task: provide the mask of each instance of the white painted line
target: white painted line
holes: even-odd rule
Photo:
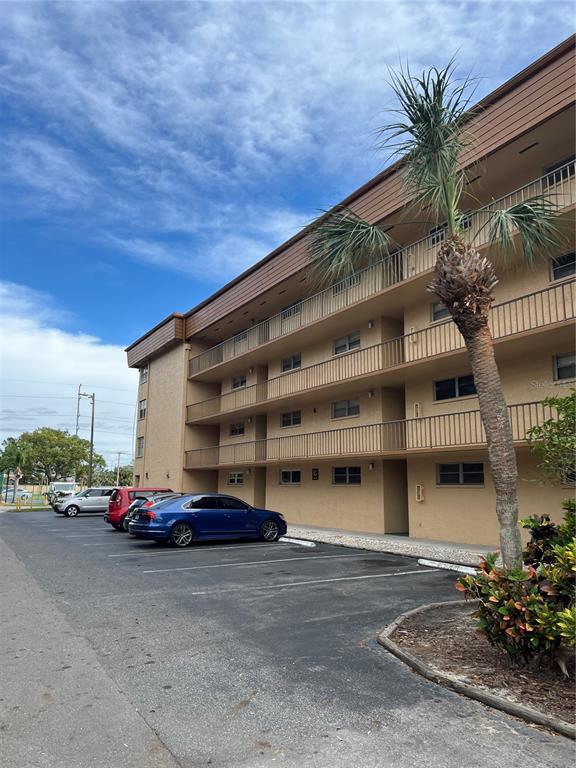
[[[428,569],[426,570],[408,571],[392,573],[370,575],[350,577],[342,577],[327,579],[322,579],[263,586],[250,587],[248,591],[255,591],[286,588],[303,586],[326,583],[349,581],[396,577],[414,575],[427,575],[436,571],[439,569]],[[222,590],[206,591],[201,591],[189,593],[191,596],[210,595],[216,595],[229,592],[244,591],[245,587],[235,587]]]
[[[270,560],[250,561],[242,563],[224,563],[182,567],[148,570],[141,571],[146,574],[155,573],[160,573],[213,568],[240,567],[259,565],[268,565],[293,561],[315,561],[323,559],[334,559],[357,558],[367,557],[363,554],[340,555],[318,555],[276,559]]]
[[[259,548],[265,551],[273,551],[263,543],[258,544],[238,545],[199,547],[192,547],[181,549],[167,548],[161,551],[147,551],[108,555],[108,557],[136,557],[134,556],[145,557],[170,556],[180,554],[196,554],[204,552],[211,552],[217,550],[243,550],[249,548]]]
[[[82,546],[87,547],[95,547],[110,546],[111,542],[106,542],[102,543],[94,543],[82,544]]]
[[[296,544],[302,546],[309,547],[313,548],[316,547],[316,543],[311,541],[304,540],[287,537],[282,537],[278,539],[278,543]]]
[[[101,533],[95,533],[73,534],[69,534],[64,536],[64,538],[85,538],[90,537],[109,536],[109,537],[113,535],[112,531],[105,531]]]
[[[426,559],[418,559],[418,563],[421,565],[447,570],[454,571],[461,573],[473,575],[477,573],[477,569],[475,568],[459,564],[437,561]]]

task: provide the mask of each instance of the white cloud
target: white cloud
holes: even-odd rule
[[[12,207],[20,217],[40,209],[57,217],[57,221],[97,239],[116,242],[120,251],[149,264],[214,280],[260,257],[293,230],[282,221],[310,220],[316,209],[335,202],[380,169],[384,160],[373,152],[373,129],[385,119],[391,91],[386,85],[387,67],[408,59],[414,69],[444,62],[456,50],[461,67],[483,77],[480,89],[485,92],[571,31],[574,10],[571,2],[395,2],[274,3],[3,3],[0,25],[0,51],[3,57],[3,93],[17,118],[18,134],[7,136],[7,179],[21,191]],[[182,238],[179,246],[165,243],[175,236]]]
[[[138,373],[127,368],[125,354],[122,347],[102,343],[100,339],[86,334],[69,332],[58,327],[63,321],[69,322],[71,318],[52,306],[50,296],[18,284],[0,282],[0,320],[3,331],[0,339],[1,399],[0,424],[0,440],[43,425],[74,432],[76,415],[76,394],[81,383],[84,392],[96,394],[95,449],[112,463],[115,451],[123,451],[122,462],[129,459],[133,449],[133,421]],[[90,406],[88,400],[82,400],[79,436],[89,438]]]

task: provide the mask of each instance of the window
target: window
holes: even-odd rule
[[[144,399],[139,401],[138,412],[138,417],[139,419],[143,419],[146,417],[147,401],[148,400]]]
[[[361,484],[361,467],[356,466],[354,467],[335,467],[331,470],[333,474],[332,478],[332,482],[337,485],[346,484],[354,485]]]
[[[576,274],[576,252],[571,252],[560,256],[550,258],[551,280],[560,280],[572,276]]]
[[[244,422],[239,422],[237,423],[230,424],[229,432],[230,436],[237,436],[244,435],[245,431],[245,427]]]
[[[147,364],[140,368],[140,384],[146,383],[148,379],[149,366]]]
[[[572,487],[576,486],[576,466],[566,469],[562,471],[561,486],[567,486]]]
[[[544,189],[552,186],[562,181],[565,181],[574,176],[575,169],[574,164],[573,165],[576,155],[571,156],[551,165],[544,169],[545,176],[543,180],[543,185]]]
[[[554,367],[555,379],[559,381],[562,380],[570,380],[576,378],[576,354],[565,354],[563,355],[559,355],[554,358]]]
[[[184,506],[189,509],[219,509],[218,504],[217,497],[211,496],[200,496],[193,499]]]
[[[443,223],[436,226],[429,230],[428,240],[428,244],[431,246],[438,245],[444,241],[447,227],[447,223]]]
[[[358,398],[348,400],[336,401],[332,403],[332,418],[334,419],[352,416],[358,416],[360,413],[360,402]]]
[[[431,321],[436,322],[450,317],[450,313],[447,307],[441,302],[433,302],[431,305]]]
[[[244,472],[229,472],[228,477],[228,485],[244,485]]]
[[[333,354],[336,355],[344,353],[360,347],[360,331],[356,331],[348,335],[338,339],[333,342]]]
[[[332,294],[337,295],[342,293],[352,287],[360,284],[361,280],[361,276],[358,272],[358,274],[354,274],[340,281],[332,286]]]
[[[232,377],[231,383],[232,389],[236,389],[246,387],[246,374],[242,374]]]
[[[235,344],[239,343],[247,339],[247,329],[242,329],[242,330],[238,332],[233,336],[233,340]]]
[[[466,231],[470,229],[472,225],[472,211],[467,209],[462,215],[460,222],[460,228],[462,231]]]
[[[292,485],[301,483],[301,470],[281,470],[280,475],[280,483],[284,485]]]
[[[289,357],[282,359],[281,364],[281,371],[282,373],[297,369],[301,367],[301,354],[297,353]]]
[[[241,500],[232,497],[224,496],[219,496],[218,499],[218,504],[220,508],[226,510],[237,510],[248,511],[251,507]]]
[[[476,391],[473,374],[438,381],[434,382],[435,400],[438,401],[460,397],[475,395]]]
[[[473,462],[458,463],[437,464],[437,481],[438,485],[484,485],[484,468],[483,463]]]
[[[142,436],[143,437],[138,437],[136,441],[136,458],[142,458],[144,455],[144,437]]]
[[[281,319],[287,319],[297,314],[300,314],[302,309],[302,303],[297,301],[298,302],[293,302],[282,309],[281,314]]]
[[[288,412],[281,414],[280,427],[289,427],[299,425],[301,424],[301,410],[296,411]]]

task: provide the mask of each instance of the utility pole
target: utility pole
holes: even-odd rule
[[[80,384],[78,388],[77,400],[76,423],[75,430],[75,434],[76,438],[78,436],[79,426],[80,406],[81,390],[82,385]]]
[[[93,468],[93,461],[94,439],[94,431],[95,409],[95,392],[90,395],[86,396],[91,399],[92,409],[91,419],[90,442],[89,460],[88,481],[88,487],[92,486]]]
[[[94,441],[94,432],[95,410],[95,393],[90,394],[81,392],[79,387],[78,396],[78,414],[79,412],[79,406],[80,398],[84,397],[91,401],[92,409],[91,419],[90,442],[89,457],[88,480],[88,487],[92,486],[93,472],[93,463]]]

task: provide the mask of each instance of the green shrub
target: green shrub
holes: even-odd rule
[[[576,616],[575,593],[576,569],[576,539],[574,535],[574,504],[566,503],[564,522],[560,526],[552,524],[547,516],[529,518],[524,524],[531,530],[533,539],[526,548],[525,555],[529,563],[525,569],[506,571],[496,566],[497,552],[486,556],[481,562],[477,574],[459,578],[455,587],[467,597],[479,601],[475,613],[478,629],[485,634],[490,643],[507,653],[511,663],[518,666],[552,657],[555,650],[562,642],[576,648]]]

